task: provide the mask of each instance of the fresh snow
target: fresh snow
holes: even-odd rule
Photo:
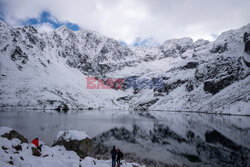
[[[250,56],[244,52],[244,46],[243,37],[245,32],[250,33],[250,24],[236,30],[232,30],[222,33],[215,41],[211,42],[201,39],[194,42],[191,38],[184,38],[167,40],[159,46],[151,47],[130,47],[120,44],[119,41],[109,38],[97,32],[87,30],[71,31],[65,25],[50,33],[39,33],[31,26],[14,28],[0,20],[0,106],[21,106],[30,109],[55,109],[66,104],[69,109],[124,109],[133,110],[155,99],[156,103],[147,106],[146,110],[176,110],[209,112],[250,114],[247,106],[249,106],[249,79],[250,70],[243,60],[249,62]],[[238,62],[241,66],[243,70],[242,78],[240,78],[224,88],[214,95],[208,92],[204,91],[204,82],[211,80],[210,76],[204,81],[198,81],[195,75],[199,71],[205,70],[206,67],[213,66],[213,62],[217,62],[217,58]],[[135,76],[141,79],[164,78],[164,84],[169,87],[177,82],[182,81],[182,83],[165,92],[157,92],[151,89],[145,89],[135,92],[131,89],[125,90],[120,90],[86,89],[87,84],[86,77],[90,76],[101,78],[125,78]],[[221,72],[213,76],[212,80],[219,81],[225,77],[230,77],[230,70],[226,73]],[[198,67],[193,67],[189,69],[183,68],[190,62],[198,63]],[[224,66],[225,71],[232,66],[222,62],[219,66]],[[190,82],[193,86],[193,90],[187,92],[186,87]]]
[[[68,151],[62,146],[50,147],[44,144],[42,148],[41,156],[37,157],[32,155],[32,148],[35,145],[31,144],[23,143],[22,145],[20,140],[15,138],[13,140],[9,140],[6,138],[0,137],[0,167],[7,167],[11,166],[18,167],[25,167],[29,166],[42,167],[49,167],[47,166],[56,167],[80,167],[78,166],[87,167],[111,167],[111,160],[98,160],[94,158],[88,157],[82,159],[73,151]],[[136,163],[129,163],[125,161],[122,161],[122,167],[135,167],[133,166],[144,167]],[[13,148],[18,145],[21,145],[22,149],[21,151],[17,151]],[[0,131],[6,131],[7,127],[0,127]],[[76,133],[82,137],[82,133]],[[10,166],[10,162],[14,164]]]
[[[71,130],[65,130],[67,131],[62,131],[58,132],[57,137],[56,135],[56,140],[58,140],[62,139],[67,141],[70,140],[82,140],[86,138],[92,139],[86,134],[87,133],[83,131]]]
[[[5,135],[3,134],[8,133],[12,130],[14,129],[7,127],[1,127],[0,130],[0,136]]]

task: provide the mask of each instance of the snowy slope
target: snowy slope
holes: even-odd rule
[[[215,42],[203,40],[194,41],[190,38],[173,39],[165,41],[162,45],[153,47],[130,47],[120,44],[120,42],[102,35],[97,32],[86,30],[72,31],[63,26],[50,33],[40,33],[31,26],[13,28],[0,20],[0,82],[1,86],[0,93],[0,106],[25,106],[31,108],[47,109],[66,108],[82,109],[93,108],[114,108],[149,110],[194,110],[214,112],[224,112],[248,114],[250,90],[249,83],[250,50],[249,45],[250,24],[237,30],[232,30],[222,33]],[[162,89],[158,90],[148,89],[139,89],[111,90],[94,90],[86,89],[86,76],[92,76],[100,78],[132,78],[152,80],[156,78],[163,80]]]
[[[131,73],[138,78],[145,78],[149,79],[156,78],[163,78],[163,88],[159,91],[144,89],[146,90],[140,90],[131,94],[129,103],[134,108],[146,110],[179,110],[217,112],[240,114],[249,114],[249,108],[250,84],[248,59],[250,55],[248,51],[249,49],[249,39],[246,43],[244,39],[250,32],[250,24],[237,30],[232,30],[222,33],[216,41],[209,43],[208,41],[200,40],[194,42],[189,38],[175,39],[164,42],[160,47],[150,48],[142,48],[138,47],[132,49],[137,53],[151,61],[146,61],[139,64],[135,67],[126,67],[118,71],[111,73],[111,76],[124,77],[130,77]]]
[[[64,104],[67,104],[69,108],[86,108],[90,107],[95,108],[103,107],[112,108],[116,107],[111,100],[123,92],[111,90],[90,90],[86,89],[86,76],[79,70],[68,65],[67,64],[67,59],[54,53],[58,51],[58,48],[53,48],[53,44],[50,44],[47,40],[46,45],[42,50],[39,45],[46,40],[46,35],[35,33],[33,38],[38,40],[39,46],[38,44],[33,44],[28,38],[30,32],[29,27],[14,29],[1,21],[1,50],[0,61],[1,77],[0,79],[1,89],[0,93],[1,105],[10,105],[27,106],[33,108],[40,108],[53,109]],[[24,31],[29,33],[20,33]],[[13,42],[14,39],[19,42]],[[12,36],[15,36],[12,41]]]

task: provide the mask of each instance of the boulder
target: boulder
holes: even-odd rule
[[[59,146],[64,146],[66,150],[70,150],[75,151],[78,155],[79,157],[84,158],[88,156],[93,156],[94,154],[94,147],[93,142],[91,138],[85,134],[85,132],[69,130],[70,131],[62,131],[58,133],[57,138],[55,142],[52,146],[61,145]]]
[[[11,130],[10,132],[5,133],[2,135],[1,136],[1,137],[6,138],[9,140],[13,140],[11,139],[16,138],[20,140],[22,144],[23,143],[27,143],[29,141],[27,139],[16,131],[15,130]]]
[[[20,145],[18,145],[13,148],[17,150],[15,151],[22,151],[22,146]]]
[[[32,155],[37,156],[41,156],[41,154],[39,150],[37,149],[39,148],[32,147]]]

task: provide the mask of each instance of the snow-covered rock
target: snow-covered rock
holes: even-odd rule
[[[5,138],[7,138],[9,140],[16,139],[21,141],[19,142],[26,143],[29,141],[27,139],[16,131],[11,128],[7,127],[0,127],[0,137]]]
[[[78,155],[79,157],[84,158],[88,156],[93,156],[94,154],[94,147],[92,139],[83,131],[72,130],[68,130],[66,131],[60,131],[57,135],[54,143],[53,146],[60,145],[60,146],[64,146],[66,150],[70,150],[75,151]]]
[[[92,137],[90,137],[86,134],[87,133],[83,131],[71,130],[65,130],[67,131],[62,131],[58,132],[58,133],[55,140],[67,140],[65,141],[72,140],[82,140],[86,138],[92,139],[90,138]]]
[[[184,53],[185,52],[189,49],[191,49],[193,46],[193,40],[191,38],[187,38],[188,37],[184,38],[178,39],[173,39],[165,41],[160,47],[161,51],[164,53],[164,57],[160,57],[162,58],[167,57],[177,57]]]
[[[9,132],[13,130],[14,129],[7,127],[1,127],[0,130],[0,136],[1,136],[7,133],[11,133]]]

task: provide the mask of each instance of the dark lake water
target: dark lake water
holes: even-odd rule
[[[137,115],[133,112],[119,110],[83,111],[76,111],[68,113],[34,111],[14,110],[9,109],[0,111],[0,126],[6,126],[11,127],[21,133],[31,141],[33,138],[37,137],[48,145],[52,144],[57,134],[60,130],[67,130],[72,129],[85,131],[89,136],[98,138],[96,141],[108,147],[116,145],[126,153],[132,153],[142,158],[146,158],[169,164],[178,164],[180,165],[187,164],[191,166],[201,165],[214,166],[248,166],[250,163],[250,117],[238,116],[224,116],[189,113],[163,112],[150,112],[155,118],[151,118]]]

